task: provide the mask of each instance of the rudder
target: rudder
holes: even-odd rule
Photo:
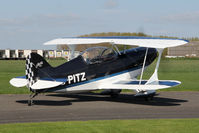
[[[36,53],[31,53],[31,54],[27,56],[26,61],[26,78],[28,82],[27,86],[31,89],[31,86],[35,83],[36,83],[39,77],[38,76],[38,70],[46,67],[51,67],[46,61],[43,57]]]

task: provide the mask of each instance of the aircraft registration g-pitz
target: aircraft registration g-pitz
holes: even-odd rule
[[[100,89],[107,90],[111,96],[117,96],[122,89],[127,89],[132,90],[136,92],[135,96],[144,96],[147,98],[153,98],[157,89],[163,89],[179,85],[182,82],[174,80],[158,80],[158,70],[161,57],[164,48],[177,46],[185,44],[189,42],[187,40],[173,39],[169,39],[141,37],[125,37],[117,36],[115,37],[83,37],[65,38],[55,39],[47,42],[43,45],[67,45],[71,51],[70,61],[67,62],[57,67],[53,67],[38,54],[32,53],[27,57],[26,62],[26,76],[17,77],[10,80],[10,84],[16,87],[20,87],[27,86],[32,93],[28,101],[28,105],[32,105],[33,99],[37,94],[47,92],[53,92],[64,93],[73,91],[77,92],[82,91],[91,91]],[[74,52],[76,45],[81,44],[81,45],[88,44],[98,44],[100,43],[108,43],[112,45],[112,48],[102,47],[97,47],[89,48],[83,52],[78,56],[74,59]],[[154,73],[152,75],[148,80],[143,80],[142,78],[144,70],[156,59],[157,56],[158,58]],[[137,48],[126,49],[119,51],[116,45],[125,45],[138,46]],[[140,79],[136,78],[140,75]]]

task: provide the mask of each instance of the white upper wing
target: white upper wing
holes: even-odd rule
[[[142,47],[161,48],[174,47],[186,44],[188,41],[187,40],[177,39],[158,38],[142,37],[134,37],[132,36],[128,37],[118,36],[116,37],[83,37],[65,38],[61,38],[52,40],[45,43],[43,44],[46,45],[69,45],[86,44],[90,44],[107,43],[113,44],[130,45]]]

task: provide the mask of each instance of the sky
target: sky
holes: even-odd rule
[[[199,37],[199,0],[31,0],[0,0],[0,49],[54,49],[56,46],[44,46],[43,43],[56,38],[65,37],[73,37],[86,34],[105,32],[143,32],[152,35],[162,35],[182,37]]]

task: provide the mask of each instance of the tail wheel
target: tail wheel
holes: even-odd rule
[[[29,97],[31,98],[28,100],[28,106],[32,106],[33,104],[33,98],[39,94],[40,93],[32,93],[32,95],[31,93]]]
[[[28,106],[32,106],[33,104],[33,100],[31,99],[29,100],[28,101]]]

